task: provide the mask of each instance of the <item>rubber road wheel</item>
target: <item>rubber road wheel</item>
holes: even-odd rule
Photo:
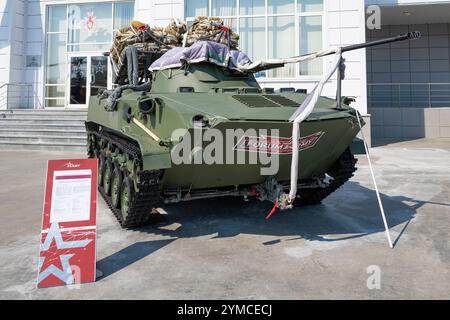
[[[111,179],[111,201],[112,205],[116,208],[119,208],[120,204],[120,198],[122,182],[123,179],[121,170],[116,166],[114,166],[114,168]]]
[[[91,158],[98,158],[98,151],[96,148],[96,140],[94,136],[93,135],[89,135],[88,138],[88,157]]]
[[[98,162],[98,186],[101,187],[103,186],[103,178],[105,162],[105,157],[100,153],[97,154]]]
[[[120,200],[120,207],[123,219],[125,221],[129,213],[130,207],[132,204],[134,196],[134,188],[132,180],[128,177],[127,177],[123,179],[121,187]]]
[[[107,159],[104,165],[103,170],[103,189],[105,194],[109,196],[110,196],[111,192],[111,179],[113,171],[113,166],[110,160],[111,159]]]

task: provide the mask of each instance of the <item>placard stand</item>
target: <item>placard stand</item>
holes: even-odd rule
[[[38,288],[62,285],[69,285],[95,281],[96,271],[96,216],[97,194],[97,159],[71,159],[69,160],[49,160],[48,162],[42,225],[41,230],[38,275],[37,284]]]

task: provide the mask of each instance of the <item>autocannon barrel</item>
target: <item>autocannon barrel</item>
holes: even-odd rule
[[[367,48],[380,45],[407,40],[415,40],[420,38],[422,34],[418,31],[412,31],[414,32],[410,32],[393,37],[378,40],[370,42],[358,44],[347,46],[342,48],[342,52],[345,52],[360,49]]]
[[[265,61],[259,66],[251,68],[253,72],[257,71],[266,70],[270,69],[283,67],[286,63],[297,63],[317,58],[336,54],[338,48],[333,48],[317,52],[315,52],[293,57],[288,58],[284,59],[272,59]],[[407,40],[413,40],[418,39],[422,36],[419,31],[413,31],[393,37],[387,38],[365,43],[356,44],[340,48],[342,53],[359,49],[367,48],[385,44]]]
[[[393,37],[372,41],[370,42],[351,45],[341,48],[342,53],[355,50],[372,47],[385,44],[390,43],[408,40],[415,40],[421,38],[421,33],[418,31],[413,31]],[[305,54],[299,57],[306,57],[311,56],[320,57],[332,55],[337,52],[334,50],[330,50],[328,51],[311,53]],[[293,59],[298,58],[298,57],[293,57]],[[294,62],[299,62],[297,61],[291,61]]]

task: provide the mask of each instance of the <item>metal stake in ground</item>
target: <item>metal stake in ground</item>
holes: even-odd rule
[[[358,111],[355,109],[361,134],[363,141],[367,158],[374,186],[376,193],[379,206],[383,221],[390,248],[393,248],[393,244],[391,238],[383,206],[378,188],[371,161],[368,148],[362,128],[360,117]]]

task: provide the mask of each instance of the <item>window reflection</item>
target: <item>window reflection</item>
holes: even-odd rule
[[[211,14],[214,16],[231,16],[236,15],[236,9],[237,1],[235,0],[211,0]]]
[[[322,50],[322,16],[312,16],[310,17],[300,17],[299,23],[300,35],[300,54],[305,54]],[[319,58],[306,62],[300,64],[300,75],[321,75],[323,71],[323,58]]]
[[[87,84],[87,57],[71,57],[70,76],[70,104],[86,104]]]
[[[65,34],[49,34],[47,37],[47,43],[46,78],[46,83],[51,84],[64,84],[65,79],[66,53],[65,38]]]
[[[103,4],[70,5],[68,12],[69,30],[68,39],[68,43],[110,43],[112,39],[112,6],[108,3]]]
[[[294,0],[268,0],[268,12],[271,14],[279,14],[290,13],[294,13]]]
[[[297,5],[298,11],[299,12],[321,12],[323,9],[323,0],[299,0]]]
[[[125,27],[129,26],[134,16],[134,3],[130,2],[126,3],[127,2],[123,3],[115,3],[114,6],[114,29],[116,30]]]
[[[243,15],[261,15],[265,14],[265,0],[240,0],[240,14]]]
[[[294,16],[281,16],[279,17],[269,17],[268,28],[269,58],[285,58],[295,56],[295,21]],[[289,64],[282,68],[271,70],[267,73],[273,77],[295,77],[295,65]]]
[[[240,39],[239,44],[241,49],[254,61],[265,59],[266,48],[265,29],[265,17],[257,17],[255,18],[242,18],[240,21]]]
[[[210,14],[222,18],[225,24],[230,25],[234,28],[237,20],[239,24],[235,30],[240,36],[239,47],[242,51],[246,52],[252,60],[289,57],[322,50],[322,24],[323,0],[239,0],[239,8],[237,0],[185,0],[185,12],[187,19],[191,23],[197,16]],[[269,71],[264,74],[270,77],[287,78],[293,78],[302,75],[320,75],[323,71],[323,59],[317,59],[310,62],[306,62],[299,65],[289,65],[283,68]],[[294,26],[298,21],[299,27]],[[211,2],[211,8],[207,7]]]
[[[209,0],[185,0],[185,9],[186,15],[187,17],[206,16],[209,14]]]
[[[72,69],[77,65],[74,60],[69,62],[72,67],[68,67],[67,52],[80,52],[82,57],[82,52],[104,52],[109,50],[112,42],[113,30],[129,25],[134,16],[134,1],[116,1],[115,2],[93,3],[62,5],[49,5],[47,10],[46,27],[46,54],[45,77],[45,106],[64,106],[64,94],[68,69]],[[91,79],[84,79],[76,76],[75,69],[70,78],[70,90],[73,94],[69,92],[71,103],[82,103],[86,98],[86,87]],[[99,82],[98,87],[104,87],[107,78],[97,78]],[[87,67],[80,61],[80,71]],[[101,64],[108,58],[102,58]],[[83,86],[83,81],[87,81]]]
[[[61,6],[57,5],[55,6],[50,6],[48,11],[47,20],[47,31],[50,32],[65,32],[67,27],[66,23],[67,19],[67,7],[65,6]]]

